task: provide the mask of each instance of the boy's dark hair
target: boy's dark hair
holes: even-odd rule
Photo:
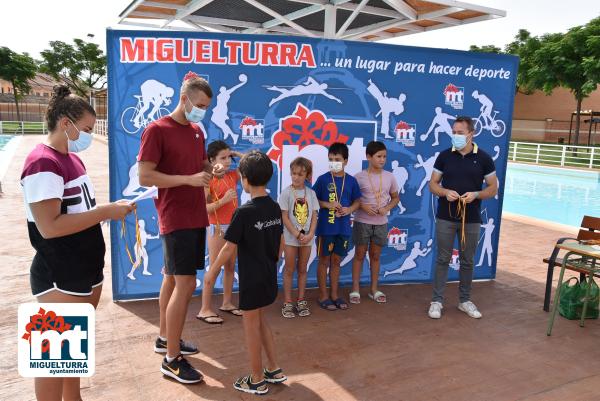
[[[225,142],[221,140],[217,140],[212,142],[207,146],[207,156],[209,161],[217,157],[217,156],[220,151],[230,149],[230,146]]]
[[[455,123],[463,122],[467,124],[468,133],[469,132],[473,132],[474,130],[474,123],[471,117],[467,116],[458,116],[455,120],[454,124]]]
[[[378,152],[383,150],[387,150],[387,149],[384,143],[379,141],[371,141],[367,144],[366,149],[366,154],[370,156],[374,155]]]
[[[266,186],[273,174],[273,168],[271,160],[266,154],[255,150],[253,150],[243,156],[239,163],[238,169],[242,177],[247,179],[248,183],[253,186]]]
[[[347,160],[349,156],[349,150],[346,144],[338,142],[334,142],[336,143],[331,144],[328,150],[328,155],[330,154],[337,155],[341,155],[345,161],[346,160]]]
[[[49,131],[53,131],[56,127],[58,120],[63,117],[66,117],[75,122],[81,118],[87,112],[96,117],[96,113],[92,106],[83,98],[77,95],[71,93],[70,89],[65,85],[57,85],[54,86],[45,117],[47,122]]]
[[[312,179],[312,163],[309,159],[302,157],[296,157],[290,164],[290,172],[292,171],[294,167],[298,167],[303,168],[307,175],[307,180],[311,181]]]

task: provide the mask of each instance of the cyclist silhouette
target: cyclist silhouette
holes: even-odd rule
[[[174,92],[173,88],[171,88],[160,82],[152,79],[146,81],[140,86],[141,96],[137,96],[141,104],[141,108],[134,118],[133,123],[136,128],[139,128],[143,126],[145,121],[151,121],[155,120],[155,116],[161,107],[170,105]],[[145,113],[149,110],[152,105],[153,107],[149,114],[145,118]]]
[[[486,126],[493,124],[493,119],[491,115],[493,107],[493,103],[486,95],[480,94],[477,90],[473,90],[472,97],[478,100],[482,105],[480,109],[481,115],[484,119]]]

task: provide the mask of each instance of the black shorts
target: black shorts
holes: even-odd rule
[[[275,261],[269,260],[264,263],[251,265],[242,263],[238,261],[239,289],[239,308],[242,310],[252,310],[264,307],[269,305],[276,301],[278,291],[277,274],[277,265]]]
[[[70,276],[74,279],[69,280],[66,274],[54,271],[48,267],[42,257],[37,253],[33,260],[30,270],[30,283],[33,295],[38,296],[43,295],[51,291],[56,290],[69,295],[80,296],[88,296],[92,294],[93,288],[102,285],[104,279],[103,272],[103,264],[98,264],[97,268],[84,268],[78,269],[76,274]],[[65,269],[76,269],[78,266],[65,266]]]
[[[164,258],[165,274],[170,275],[196,275],[197,270],[202,270],[205,266],[206,232],[206,228],[198,228],[194,229],[186,229],[174,231],[165,235],[161,235]]]

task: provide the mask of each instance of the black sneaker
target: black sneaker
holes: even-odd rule
[[[199,351],[197,347],[190,343],[180,340],[180,353],[183,355],[189,355],[198,353]],[[154,350],[156,353],[167,354],[167,340],[162,340],[158,336],[155,342]]]
[[[251,375],[239,378],[233,385],[235,389],[243,392],[262,395],[267,393],[269,389],[264,379],[257,383],[252,383]]]
[[[194,384],[203,381],[203,375],[199,371],[192,367],[186,359],[181,354],[168,364],[166,358],[164,358],[160,369],[163,374],[172,378],[184,384]]]

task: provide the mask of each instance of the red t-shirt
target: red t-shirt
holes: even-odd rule
[[[224,197],[226,192],[230,189],[236,190],[239,177],[237,171],[234,170],[227,173],[221,178],[214,177],[210,182],[209,188],[211,197],[213,203]],[[238,205],[237,195],[236,198],[221,207],[214,212],[208,215],[210,224],[230,224],[233,215]]]
[[[142,135],[138,161],[152,162],[157,164],[156,170],[162,173],[170,175],[192,175],[203,171],[206,155],[204,136],[199,126],[193,123],[182,125],[169,116],[165,116],[147,126]],[[164,235],[177,230],[207,227],[208,221],[205,196],[203,187],[194,187],[185,185],[171,188],[159,188],[158,198],[154,202],[158,212],[160,233]]]

